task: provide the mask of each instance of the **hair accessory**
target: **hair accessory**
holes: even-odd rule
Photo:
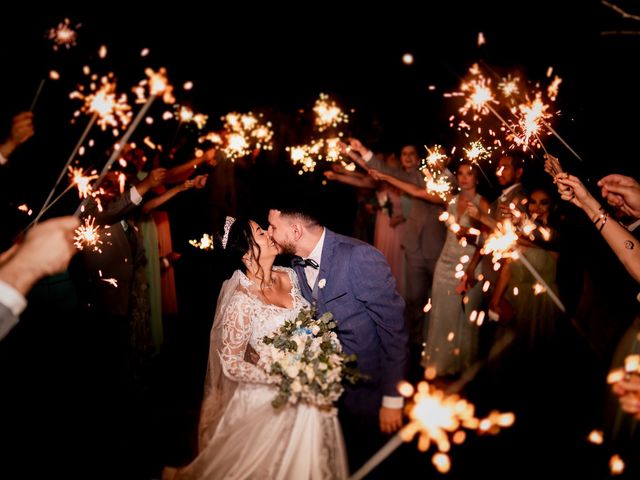
[[[235,221],[235,218],[231,217],[232,216],[227,216],[225,220],[224,231],[224,232],[221,243],[224,250],[226,247],[228,240],[229,232],[232,225]]]

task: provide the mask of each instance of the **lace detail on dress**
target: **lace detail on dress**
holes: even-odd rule
[[[278,378],[270,376],[263,368],[245,361],[245,354],[248,344],[258,353],[265,346],[262,342],[263,337],[272,333],[308,303],[301,295],[296,276],[292,269],[274,266],[274,270],[287,272],[291,283],[292,308],[286,308],[265,303],[247,289],[253,284],[243,273],[240,278],[240,285],[230,301],[223,318],[222,337],[222,348],[219,353],[224,373],[227,377],[237,382],[260,383],[277,383]]]
[[[264,370],[244,360],[247,345],[252,335],[252,324],[255,317],[255,306],[248,295],[238,292],[231,300],[223,318],[222,337],[222,348],[219,353],[224,373],[227,377],[237,382],[260,383],[275,383],[275,379],[271,378]]]

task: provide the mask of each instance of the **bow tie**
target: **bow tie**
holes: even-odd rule
[[[298,266],[307,267],[307,266],[311,267],[315,269],[318,269],[319,267],[318,263],[314,260],[309,258],[308,259],[304,259],[298,256],[297,256],[292,259],[292,266]]]

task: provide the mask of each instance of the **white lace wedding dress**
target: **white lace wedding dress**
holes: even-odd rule
[[[291,296],[294,304],[290,309],[266,304],[249,290],[253,283],[238,270],[222,287],[211,336],[209,363],[200,423],[199,454],[192,463],[176,472],[174,479],[339,479],[348,477],[346,452],[340,427],[336,415],[305,404],[289,405],[276,410],[271,404],[276,395],[275,378],[267,374],[265,370],[244,360],[248,344],[259,353],[264,335],[269,335],[308,304],[301,294],[296,275],[291,269],[273,267],[288,273],[292,285]]]

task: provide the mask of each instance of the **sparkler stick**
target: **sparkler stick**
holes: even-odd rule
[[[98,118],[98,114],[96,112],[92,117],[86,128],[68,159],[59,175],[58,179],[49,193],[45,201],[38,214],[32,223],[36,225],[41,217],[48,208],[52,197],[58,185],[67,172],[70,165],[77,152],[83,143],[86,137]]]
[[[543,120],[541,120],[542,122],[557,139],[560,140],[563,145],[577,158],[581,161],[583,161],[582,159],[575,151],[547,122]]]
[[[145,104],[139,112],[136,117],[129,126],[127,130],[115,147],[112,154],[104,166],[94,185],[94,189],[98,188],[123,148],[146,113],[157,96],[158,92],[151,94]],[[81,203],[74,213],[74,216],[78,217],[88,201],[87,197]]]
[[[566,309],[558,297],[552,289],[548,285],[533,266],[531,264],[526,257],[522,251],[516,250],[518,254],[518,258],[534,277],[545,289],[545,291],[560,310],[564,313],[566,313]]]
[[[30,112],[33,112],[34,109],[41,92],[46,81],[46,77],[45,77],[41,79],[41,80],[38,87],[29,109]]]
[[[42,210],[39,215],[43,214],[56,204],[63,196],[75,186],[74,183],[70,183],[64,191],[57,196],[54,200],[50,202],[48,206]],[[39,217],[35,218],[23,229],[22,234],[26,233],[35,223]]]

